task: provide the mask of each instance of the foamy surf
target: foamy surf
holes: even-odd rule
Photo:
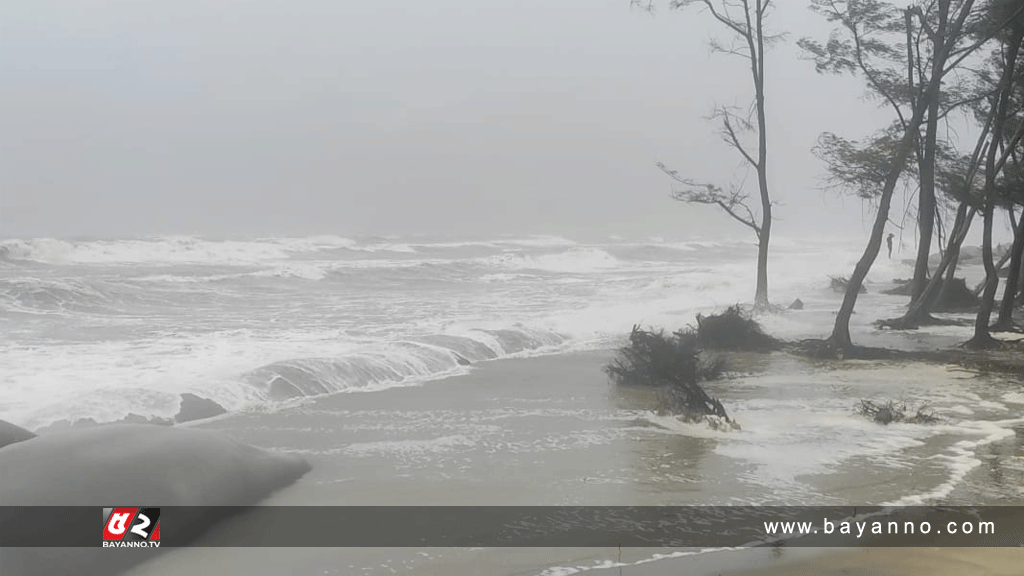
[[[698,240],[681,242],[618,239],[603,243],[583,243],[553,236],[467,240],[322,237],[233,240],[173,237],[93,241],[11,240],[0,242],[0,312],[6,327],[0,346],[0,417],[34,429],[64,420],[118,421],[129,415],[168,418],[177,412],[182,392],[210,398],[233,413],[257,415],[304,409],[324,398],[371,398],[378,394],[412,394],[445,377],[470,373],[492,361],[616,347],[632,324],[673,329],[694,323],[694,314],[748,301],[754,273],[751,241]],[[1009,407],[1024,402],[1016,391],[982,384],[935,366],[875,366],[870,370],[851,362],[842,370],[820,372],[787,366],[764,375],[734,375],[713,385],[743,429],[726,431],[656,416],[636,405],[608,413],[578,406],[547,406],[560,392],[555,389],[538,405],[476,415],[487,422],[456,433],[439,418],[421,446],[398,438],[370,439],[360,447],[332,447],[338,455],[365,460],[463,457],[476,451],[557,458],[616,446],[631,438],[660,438],[705,453],[747,493],[737,501],[704,486],[702,496],[713,503],[831,503],[821,481],[868,468],[881,476],[923,469],[929,481],[885,498],[887,502],[923,502],[950,498],[979,468],[978,451],[1010,438]],[[776,302],[801,297],[804,310],[758,317],[773,334],[792,339],[821,336],[841,297],[829,288],[828,273],[842,274],[857,258],[856,250],[780,242],[772,287]],[[852,413],[858,399],[904,396],[930,404],[944,420],[937,427],[879,426]],[[648,454],[651,477],[620,469],[588,473],[581,483],[613,492],[638,481],[658,486],[707,481],[672,468],[672,451]],[[584,424],[560,437],[506,436],[497,427],[519,418]],[[910,270],[901,262],[880,265],[864,303],[895,314],[901,303],[874,290]],[[875,331],[865,314],[852,325],[858,339],[898,346],[921,345],[897,335]],[[605,394],[596,368],[586,385]]]

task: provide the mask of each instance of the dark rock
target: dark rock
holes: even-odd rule
[[[8,445],[27,440],[36,437],[36,434],[30,431],[0,419],[0,448]]]
[[[788,309],[793,310],[802,310],[804,307],[804,303],[798,298],[797,297],[791,304],[788,308]]]
[[[466,366],[471,365],[471,362],[463,356],[457,354],[456,355],[455,354],[456,360],[459,365]]]
[[[209,399],[203,398],[191,393],[184,393],[180,395],[182,399],[178,414],[175,417],[175,422],[181,423],[208,418],[226,413],[228,411],[217,403]]]

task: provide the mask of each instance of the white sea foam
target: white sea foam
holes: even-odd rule
[[[492,265],[505,268],[567,273],[585,273],[607,271],[621,266],[622,262],[607,252],[598,248],[580,247],[561,252],[551,254],[529,255],[517,253],[509,253],[487,258],[487,262]]]
[[[450,435],[436,438],[420,440],[379,441],[353,444],[342,449],[346,453],[359,456],[364,456],[384,454],[397,454],[405,456],[420,456],[426,454],[434,454],[469,448],[476,446],[476,441],[464,435]]]
[[[946,481],[931,489],[922,493],[910,494],[881,505],[886,506],[917,506],[933,504],[950,495],[970,471],[982,464],[976,453],[979,448],[1009,437],[1015,436],[1015,431],[1008,425],[1018,425],[1024,422],[1024,418],[1005,422],[976,421],[962,424],[955,427],[955,433],[961,435],[966,432],[976,438],[958,441],[944,452],[932,455],[931,459],[944,465],[949,472]]]
[[[353,250],[369,252],[390,252],[411,254],[417,252],[417,248],[411,244],[403,243],[375,243],[364,245],[353,245],[347,247]]]
[[[1016,392],[1011,392],[1003,395],[1002,399],[1004,402],[1016,404],[1024,404],[1024,393]]]
[[[0,255],[9,260],[27,260],[50,264],[194,264],[217,265],[248,265],[287,258],[296,253],[354,247],[355,242],[350,239],[330,236],[306,238],[275,238],[240,241],[236,240],[211,240],[186,236],[182,237],[160,237],[124,240],[103,240],[74,242],[45,238],[26,240],[7,240],[0,242]]]
[[[576,241],[561,236],[547,235],[536,235],[523,238],[503,238],[496,241],[498,243],[518,246],[535,247],[558,247],[573,246],[578,245]]]
[[[293,278],[316,281],[324,279],[327,275],[327,270],[322,266],[317,265],[314,263],[291,263],[260,271],[252,274],[253,276],[262,277],[289,278]]]
[[[695,314],[751,300],[754,275],[750,241],[705,240],[632,244],[585,245],[555,237],[434,243],[395,238],[359,240],[326,236],[225,241],[183,237],[79,242],[40,240],[0,242],[0,313],[6,328],[0,344],[0,417],[34,428],[62,419],[117,420],[132,412],[146,416],[173,416],[183,391],[210,398],[232,410],[267,410],[317,394],[360,393],[421,384],[433,378],[472,369],[459,363],[617,345],[632,324],[673,329],[693,323]],[[669,429],[655,432],[713,440],[715,457],[744,464],[741,480],[781,499],[820,498],[805,480],[807,475],[830,474],[868,461],[897,471],[919,464],[920,450],[935,450],[925,464],[945,477],[907,497],[909,503],[945,497],[977,465],[976,450],[1007,435],[1006,419],[1023,400],[1017,392],[989,390],[943,368],[921,366],[866,370],[852,368],[823,375],[786,374],[733,379],[734,390],[755,390],[760,398],[732,398],[727,405],[744,430],[720,433],[701,426],[651,420]],[[847,274],[859,250],[794,242],[778,244],[772,264],[771,293],[778,304],[800,296],[804,311],[759,316],[772,334],[792,339],[811,337],[830,323],[841,296],[828,289],[828,274]],[[928,403],[945,418],[941,426],[879,426],[851,413],[856,397],[895,398],[903,394]],[[611,432],[580,432],[555,440],[513,439],[505,447],[526,452],[568,450],[606,444],[637,429],[624,427]],[[875,287],[908,273],[905,263],[879,260],[863,305],[895,314],[904,302],[878,294]],[[904,335],[878,332],[871,326],[875,313],[854,317],[855,338],[900,343]],[[380,450],[413,450],[412,446],[381,446]],[[598,417],[565,413],[564,418]]]

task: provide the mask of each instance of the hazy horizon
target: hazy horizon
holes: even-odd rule
[[[700,9],[669,10],[665,4],[653,15],[630,8],[628,0],[492,3],[446,0],[429,3],[245,2],[119,2],[112,0],[45,0],[3,6],[0,24],[0,220],[0,237],[105,237],[182,234],[241,236],[316,234],[363,235],[448,235],[525,234],[741,237],[749,232],[713,207],[683,205],[670,199],[671,182],[653,166],[659,160],[693,178],[722,184],[744,180],[738,156],[719,140],[716,124],[705,119],[715,103],[745,106],[750,102],[749,77],[740,58],[710,53],[706,41],[723,33]],[[768,55],[769,177],[778,205],[774,233],[786,236],[864,231],[874,218],[858,200],[821,190],[822,165],[809,151],[822,130],[858,139],[888,120],[888,112],[862,100],[863,86],[858,79],[819,76],[793,45],[803,35],[824,38],[831,27],[802,4],[789,3],[775,10],[769,26],[791,36]]]

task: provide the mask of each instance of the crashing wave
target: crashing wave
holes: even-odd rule
[[[460,373],[468,363],[498,358],[564,344],[568,339],[551,331],[522,328],[471,331],[469,335],[433,334],[393,343],[384,350],[370,350],[334,358],[298,358],[273,363],[259,368],[245,375],[243,379],[271,401],[282,401],[292,398],[314,396],[341,392],[378,390],[428,378]]]
[[[566,251],[549,254],[533,255],[509,253],[493,256],[486,259],[487,263],[493,266],[509,269],[532,270],[537,270],[549,272],[578,273],[601,272],[619,267],[623,264],[618,258],[603,250],[596,248],[574,248]]]
[[[0,242],[0,258],[10,261],[32,261],[47,264],[99,264],[114,265],[137,264],[170,265],[176,264],[251,265],[269,261],[286,259],[295,254],[350,248],[355,245],[355,241],[343,237],[325,236],[302,238],[273,238],[249,240],[210,240],[194,237],[157,237],[140,239],[81,241],[76,242],[46,238],[22,240],[7,240]]]

